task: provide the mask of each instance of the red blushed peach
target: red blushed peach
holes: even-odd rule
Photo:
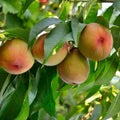
[[[32,67],[34,63],[34,59],[31,52],[28,48],[27,42],[26,44],[24,41],[23,41],[19,39],[12,39],[14,40],[9,40],[4,43],[0,48],[0,67],[1,67],[6,71],[9,73],[14,74],[21,74],[27,71]]]
[[[92,23],[88,24],[81,34],[79,41],[79,46],[78,44],[80,52],[85,56],[91,59],[92,60],[100,60],[104,59],[110,54],[113,44],[113,39],[111,34],[107,28],[103,27],[103,26],[96,23]]]
[[[32,48],[32,53],[34,57],[38,62],[42,64],[44,60],[44,42],[47,35],[48,34],[43,34],[45,35],[41,35],[35,42]],[[58,52],[54,53],[50,56],[45,64],[47,66],[53,66],[58,64],[63,61],[63,60],[67,55],[70,47],[69,47],[68,43],[65,43],[62,47]]]
[[[60,77],[63,81],[69,84],[79,84],[85,81],[86,81],[87,78],[89,73],[89,63],[86,57],[83,56],[79,51],[79,49],[75,48],[73,48],[64,60],[57,66],[57,70]]]

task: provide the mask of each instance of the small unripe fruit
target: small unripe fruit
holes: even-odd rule
[[[81,54],[77,48],[73,48],[64,60],[64,61],[57,66],[58,73],[61,79],[65,82],[69,84],[79,84],[85,81],[86,81],[87,78],[89,73],[89,63],[86,57],[85,57]]]
[[[32,53],[34,57],[38,62],[42,64],[44,60],[44,42],[46,38],[47,34],[44,34],[40,36],[35,42],[32,48]],[[45,64],[47,66],[53,66],[58,64],[63,61],[63,60],[67,55],[69,50],[69,46],[66,42],[59,51],[50,56]]]
[[[88,24],[81,34],[79,42],[79,46],[78,44],[80,52],[85,56],[91,59],[92,60],[100,60],[104,59],[110,54],[113,44],[113,39],[111,34],[107,28],[103,27],[103,26],[96,23],[92,23]]]
[[[34,63],[34,59],[31,52],[28,48],[27,42],[26,44],[24,41],[23,41],[19,39],[12,39],[14,40],[9,40],[4,43],[0,48],[0,67],[1,67],[6,71],[11,74],[21,74],[27,71],[32,67]]]

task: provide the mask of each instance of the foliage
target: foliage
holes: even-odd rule
[[[44,64],[51,55],[54,48],[60,49],[61,46],[67,41],[71,41],[77,46],[80,35],[86,24],[93,22],[99,23],[109,28],[113,36],[114,44],[113,49],[110,56],[104,60],[97,62],[90,61],[90,73],[88,79],[83,83],[79,85],[69,85],[65,83],[60,79],[55,67],[47,67],[39,63],[35,62],[34,66],[27,72],[23,74],[19,75],[13,75],[9,74],[0,67],[0,120],[64,120],[82,120],[86,119],[93,120],[105,120],[108,118],[112,118],[115,120],[120,120],[120,74],[120,67],[119,61],[120,57],[120,1],[116,0],[113,4],[100,15],[98,17],[98,12],[101,8],[102,3],[95,0],[90,0],[85,2],[81,0],[77,1],[71,0],[72,1],[51,0],[48,4],[44,5],[40,4],[39,0],[0,0],[0,41],[2,42],[5,40],[13,38],[20,38],[27,42],[31,48],[37,36],[44,31],[49,32],[49,34],[46,39],[45,46],[45,57]]]

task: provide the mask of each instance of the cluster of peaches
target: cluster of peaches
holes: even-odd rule
[[[57,70],[60,77],[63,81],[69,84],[79,84],[83,82],[88,78],[89,72],[89,59],[96,61],[102,60],[106,58],[110,53],[113,45],[113,41],[112,36],[108,29],[96,23],[91,23],[87,25],[86,26],[80,36],[78,44],[78,47],[71,46],[68,42],[64,43],[64,45],[60,48],[58,52],[55,53],[50,56],[45,64],[47,66],[52,66],[57,65]],[[0,66],[6,71],[11,74],[21,74],[27,71],[32,67],[34,63],[34,59],[38,61],[38,62],[42,64],[44,60],[44,42],[48,34],[48,33],[40,36],[34,43],[31,50],[30,48],[29,50],[27,43],[19,39],[14,39],[6,41],[3,45],[0,46]]]

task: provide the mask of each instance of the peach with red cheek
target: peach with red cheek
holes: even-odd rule
[[[12,40],[6,41],[0,48],[0,65],[3,69],[9,73],[14,74],[21,74],[27,71],[32,67],[34,63],[34,59],[31,52],[28,48],[27,42],[26,44],[24,41],[23,41],[19,39],[14,39]]]
[[[64,59],[67,55],[69,51],[69,45],[70,44],[66,43],[56,52],[57,51],[53,51],[53,54],[50,56],[45,64],[47,66],[53,66],[58,64],[64,60]],[[44,43],[45,39],[47,36],[47,34],[43,34],[45,35],[41,35],[35,42],[32,48],[32,53],[34,57],[38,62],[42,64],[44,60]]]
[[[79,41],[79,46],[78,44],[80,52],[85,56],[93,60],[100,60],[104,59],[110,54],[113,44],[113,39],[111,34],[107,28],[103,27],[103,26],[96,23],[92,23],[88,24],[81,34]]]

